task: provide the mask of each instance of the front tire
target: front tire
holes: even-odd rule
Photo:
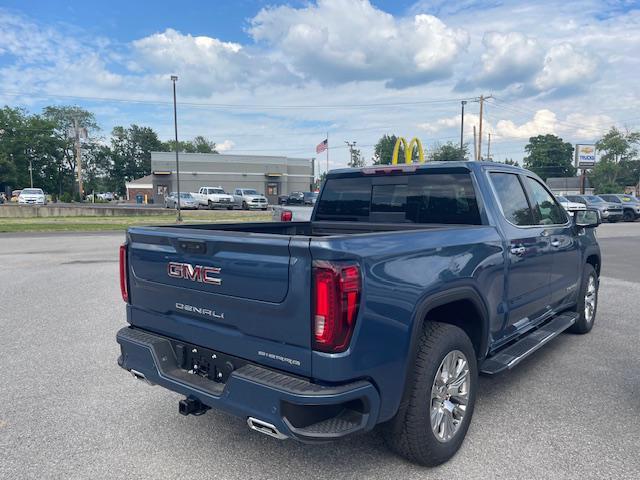
[[[627,222],[631,222],[635,221],[635,216],[633,212],[633,211],[628,210],[624,212],[623,217],[623,221]]]
[[[578,302],[576,309],[579,316],[575,323],[567,330],[573,333],[584,334],[590,332],[593,327],[597,311],[597,305],[599,285],[599,279],[596,271],[591,264],[586,264],[584,267]]]
[[[465,437],[473,414],[478,380],[478,371],[475,351],[469,337],[457,326],[433,322],[425,322],[419,343],[412,374],[404,403],[394,418],[385,425],[384,436],[389,447],[398,454],[413,462],[426,466],[437,466],[449,460],[459,449]]]
[[[242,203],[242,209],[244,210],[248,210],[249,208],[248,209],[248,205],[244,200]]]

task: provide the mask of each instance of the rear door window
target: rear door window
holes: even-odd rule
[[[316,220],[343,220],[385,223],[402,223],[477,224],[482,223],[473,183],[469,173],[423,173],[410,175],[401,175],[390,177],[361,177],[328,179],[320,198],[316,216]]]

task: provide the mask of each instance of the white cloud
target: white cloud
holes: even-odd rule
[[[388,80],[388,85],[395,87],[404,87],[450,76],[454,63],[469,41],[466,32],[460,29],[452,29],[439,19],[431,15],[421,14],[408,18],[397,18],[372,6],[369,0],[319,0],[317,4],[311,4],[303,8],[284,6],[262,9],[251,21],[250,33],[256,41],[265,43],[279,52],[294,69],[308,78],[332,84],[360,80]]]
[[[578,51],[571,43],[565,43],[551,47],[545,56],[543,69],[535,80],[535,86],[542,91],[558,88],[573,87],[593,82],[598,63],[594,56]]]
[[[479,86],[501,89],[515,82],[526,82],[542,67],[544,52],[538,41],[520,32],[501,33],[497,32],[489,32],[484,35],[482,42],[485,50],[481,57],[482,69],[475,82]]]
[[[216,144],[216,150],[221,153],[230,151],[235,145],[235,141],[234,143],[232,140],[227,139],[222,142]]]
[[[495,130],[498,135],[509,138],[528,139],[529,137],[544,134],[554,134],[557,127],[557,118],[555,113],[547,109],[541,109],[535,113],[533,119],[520,125],[515,124],[512,120],[501,120],[497,122]]]

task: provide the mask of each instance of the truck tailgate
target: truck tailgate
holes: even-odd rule
[[[257,234],[228,231],[200,231],[196,229],[162,227],[130,228],[128,236],[129,287],[130,293],[129,322],[133,325],[199,346],[302,374],[310,373],[310,303],[311,261],[308,238],[285,235]]]

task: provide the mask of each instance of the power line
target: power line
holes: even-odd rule
[[[446,103],[458,103],[465,98],[451,98],[449,99],[440,99],[394,102],[369,103],[357,104],[292,104],[288,105],[282,104],[232,104],[197,102],[179,102],[178,105],[184,106],[214,108],[229,109],[316,109],[361,108],[370,108],[394,106],[407,106]],[[130,98],[80,96],[54,94],[0,91],[0,95],[33,97],[44,98],[54,98],[123,103],[130,103],[171,106],[172,102],[166,101]]]

